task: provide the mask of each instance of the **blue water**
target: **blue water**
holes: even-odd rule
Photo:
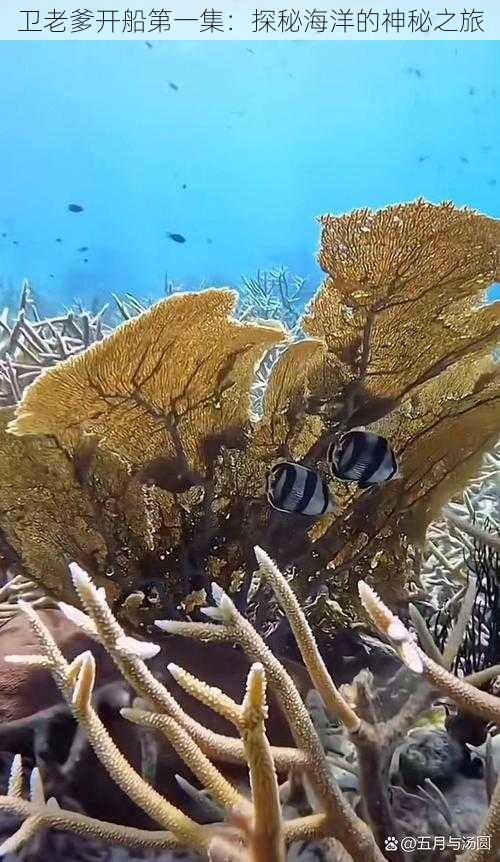
[[[205,284],[238,286],[242,276],[279,264],[308,279],[312,292],[322,277],[315,260],[320,232],[315,217],[326,212],[340,213],[361,206],[377,207],[422,196],[437,202],[447,198],[500,217],[500,43],[487,41],[479,43],[455,42],[290,43],[154,42],[152,50],[143,42],[2,42],[0,56],[0,234],[0,273],[4,297],[26,277],[57,305],[81,298],[88,302],[127,290],[149,298],[163,295],[165,276],[190,288]],[[174,243],[166,232],[182,233],[187,242]],[[70,202],[85,207],[81,214],[66,211]]]

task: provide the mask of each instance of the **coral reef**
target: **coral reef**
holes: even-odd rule
[[[38,642],[38,654],[7,657],[9,662],[49,670],[72,713],[109,776],[161,828],[152,830],[113,824],[61,807],[53,796],[47,799],[39,769],[31,773],[29,799],[23,797],[23,771],[20,757],[14,757],[6,795],[0,797],[0,810],[21,819],[23,824],[6,839],[0,848],[1,854],[16,851],[49,827],[117,845],[163,850],[189,848],[216,862],[282,862],[301,857],[293,855],[304,841],[318,840],[319,857],[328,860],[384,860],[384,847],[398,860],[407,859],[399,844],[405,836],[439,836],[445,844],[437,855],[418,852],[418,858],[488,862],[500,850],[499,786],[486,782],[490,806],[477,833],[490,841],[457,855],[467,824],[457,818],[444,793],[428,778],[418,797],[397,786],[392,792],[388,785],[390,759],[407,730],[442,695],[479,716],[499,722],[500,699],[475,688],[473,679],[460,680],[445,669],[446,660],[433,645],[434,659],[418,645],[399,618],[395,617],[366,582],[359,581],[360,598],[369,616],[413,675],[415,693],[391,720],[382,722],[370,675],[363,671],[348,687],[338,690],[325,667],[309,625],[289,584],[265,552],[255,548],[260,576],[265,580],[289,620],[324,713],[342,725],[345,744],[356,756],[328,756],[324,721],[311,720],[319,704],[307,710],[289,674],[222,589],[214,589],[215,607],[207,608],[208,624],[161,620],[156,625],[171,636],[189,637],[204,643],[206,652],[229,640],[241,645],[252,661],[242,704],[170,661],[168,671],[190,697],[216,711],[239,731],[240,738],[216,734],[188,715],[145,664],[160,648],[154,644],[127,637],[108,607],[103,593],[75,563],[71,567],[74,585],[85,611],[61,603],[66,617],[103,646],[140,699],[120,711],[123,721],[159,732],[172,745],[211,798],[212,818],[200,824],[177,808],[140,775],[118,749],[102,721],[92,699],[97,665],[92,651],[86,650],[68,662],[36,611],[26,602],[20,603]],[[296,747],[271,747],[266,736],[266,682],[276,692]],[[229,761],[247,764],[250,789],[246,792],[226,778],[215,762]],[[355,775],[354,793],[340,789],[339,765]],[[422,819],[408,818],[404,804],[426,810],[426,830],[422,833]],[[408,746],[400,755],[400,766],[408,756]],[[289,775],[280,787],[277,774]]]
[[[253,285],[256,301],[276,310],[269,284],[281,286],[281,305],[290,303],[290,333],[281,322],[252,319],[253,307],[235,317],[236,295],[225,289],[173,295],[148,309],[130,297],[119,301],[124,323],[110,333],[99,315],[62,318],[48,323],[28,318],[33,308],[26,299],[18,322],[10,329],[3,362],[4,400],[15,403],[3,410],[0,440],[5,467],[0,488],[0,525],[5,566],[40,586],[48,596],[76,601],[64,573],[68,560],[77,560],[105,590],[115,612],[132,630],[149,625],[158,610],[193,617],[207,601],[212,580],[234,593],[240,610],[252,575],[254,543],[272,548],[280,566],[290,572],[294,587],[322,644],[342,625],[366,620],[354,585],[366,576],[392,607],[406,607],[415,554],[443,504],[478,474],[484,454],[496,444],[500,411],[500,376],[491,354],[500,330],[499,307],[479,305],[498,271],[499,223],[471,211],[419,201],[374,212],[367,210],[322,219],[321,264],[328,276],[301,320],[296,319],[295,289],[280,272]],[[326,446],[336,432],[366,424],[391,439],[400,463],[401,479],[366,493],[336,484],[340,510],[318,522],[269,510],[265,495],[265,471],[284,456],[324,471]],[[263,633],[272,631],[281,615],[257,584],[248,612]],[[17,365],[28,350],[38,359],[28,388],[20,388]]]
[[[0,687],[0,751],[17,753],[0,804],[1,853],[85,858],[85,838],[90,859],[119,859],[122,851],[153,853],[163,862],[181,858],[219,862],[380,862],[384,859],[491,861],[500,853],[500,791],[494,734],[500,720],[498,623],[500,367],[495,353],[500,331],[499,305],[483,303],[489,286],[500,277],[500,223],[472,210],[419,202],[323,218],[320,261],[327,278],[301,317],[304,283],[279,269],[244,281],[242,297],[225,288],[183,294],[167,281],[167,298],[153,305],[128,295],[115,299],[120,326],[105,307],[90,314],[80,307],[49,320],[41,319],[28,282],[23,285],[19,311],[0,317],[0,448],[4,467],[0,484],[0,625],[11,654]],[[397,480],[366,491],[329,479],[339,507],[319,520],[272,509],[264,494],[266,473],[280,458],[296,461],[328,478],[326,451],[336,434],[363,426],[390,439],[401,470]],[[438,836],[445,844],[405,853],[403,838]],[[461,839],[472,834],[488,836],[489,845],[467,850]],[[29,798],[24,798],[25,771],[31,772]],[[44,702],[33,703],[33,695],[43,684]],[[92,791],[100,780],[103,801]],[[44,686],[49,671],[56,686]]]

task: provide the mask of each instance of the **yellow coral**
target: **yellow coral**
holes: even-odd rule
[[[0,487],[1,524],[5,539],[15,548],[25,567],[35,578],[43,583],[45,589],[69,600],[75,599],[66,576],[67,562],[65,555],[75,558],[95,572],[104,572],[106,567],[107,547],[96,523],[92,509],[82,494],[70,461],[51,439],[46,437],[17,439],[5,432],[6,426],[13,417],[13,408],[1,408],[0,413],[0,452],[3,466]]]
[[[141,466],[161,455],[180,459],[180,444],[192,470],[203,470],[205,463],[205,447],[209,438],[239,439],[249,419],[250,388],[256,366],[267,349],[284,340],[285,334],[281,327],[240,323],[229,317],[235,306],[236,294],[227,290],[208,290],[197,294],[179,294],[159,303],[146,313],[120,327],[107,339],[93,346],[84,353],[44,373],[25,394],[9,430],[15,434],[53,434],[67,449],[74,450],[83,432],[95,434],[106,441],[106,447],[117,452],[132,465]]]
[[[174,603],[203,592],[210,576],[227,586],[246,570],[253,543],[270,543],[282,566],[296,565],[301,573],[295,582],[302,600],[307,598],[311,582],[320,578],[328,585],[329,594],[309,609],[319,627],[335,626],[344,611],[355,617],[360,611],[355,583],[368,572],[387,602],[405,601],[409,542],[420,541],[442,504],[474,476],[481,458],[499,434],[500,381],[489,354],[500,333],[500,305],[479,306],[499,267],[500,223],[469,210],[419,201],[374,212],[365,209],[340,217],[324,216],[320,262],[328,275],[303,318],[302,327],[308,337],[282,348],[288,337],[279,323],[242,323],[232,318],[236,296],[226,289],[176,295],[127,322],[104,340],[44,373],[25,391],[9,430],[15,435],[49,435],[72,457],[91,524],[100,533],[96,541],[112,557],[111,583],[137,592],[154,559],[155,575],[168,584],[168,594]],[[278,457],[301,461],[326,475],[325,452],[335,431],[362,424],[390,438],[401,466],[402,478],[369,494],[335,484],[340,509],[317,524],[273,512],[265,497],[265,473]],[[262,399],[260,419],[251,414],[255,369],[266,355],[266,368],[276,355]],[[10,438],[9,455],[19,465],[27,441]],[[24,558],[24,545],[3,514],[9,541]],[[39,560],[28,559],[29,576],[44,579]],[[98,565],[74,553],[96,575],[102,575],[102,554]],[[50,589],[57,593],[60,571],[50,579]],[[61,534],[61,558],[69,550]],[[41,517],[33,498],[34,521]],[[243,591],[248,583],[248,574],[240,579]]]
[[[388,435],[398,451],[402,474],[400,504],[400,511],[409,513],[408,528],[412,538],[422,540],[429,523],[438,516],[441,508],[455,493],[463,489],[467,482],[479,469],[484,453],[493,447],[497,439],[500,426],[500,367],[489,355],[477,360],[463,360],[435,379],[416,389],[389,417],[378,424],[379,431]]]
[[[326,345],[322,339],[307,339],[290,345],[276,363],[270,375],[265,395],[263,417],[257,428],[255,444],[273,453],[286,452],[293,447],[297,424],[301,425],[306,417],[306,403],[308,392],[308,381],[312,371],[322,365],[325,359]],[[297,458],[305,453],[293,452]]]
[[[410,204],[394,206],[378,212],[359,210],[341,217],[324,216],[320,263],[329,275],[304,320],[304,329],[309,335],[324,338],[328,346],[327,361],[316,377],[313,388],[318,398],[331,401],[332,393],[350,386],[359,412],[356,422],[374,420],[414,387],[439,374],[462,357],[485,353],[499,340],[500,318],[498,308],[491,306],[478,310],[477,304],[495,277],[498,259],[500,229],[497,222],[468,210],[459,210],[449,203],[438,206],[422,201]]]

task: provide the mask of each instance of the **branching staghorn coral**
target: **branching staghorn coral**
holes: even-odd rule
[[[54,602],[42,594],[39,586],[32,581],[28,580],[21,575],[12,576],[10,572],[7,572],[7,580],[3,587],[0,588],[0,623],[6,622],[13,618],[18,612],[18,603],[19,599],[31,603],[33,607],[40,608],[53,606]]]
[[[14,313],[6,307],[0,316],[0,402],[3,406],[17,403],[21,398],[25,388],[36,379],[44,368],[51,367],[65,359],[80,352],[110,332],[110,327],[104,323],[103,318],[108,306],[103,307],[97,314],[92,315],[82,310],[75,309],[52,318],[43,318],[39,313],[29,281],[25,280],[22,286],[18,310]]]
[[[306,279],[288,273],[285,267],[279,267],[273,270],[258,271],[256,277],[242,277],[241,304],[239,312],[240,319],[250,319],[254,318],[282,320],[291,330],[298,325],[301,311],[306,299],[305,293]]]
[[[363,209],[342,217],[324,217],[320,261],[328,276],[299,325],[306,337],[292,342],[281,323],[236,320],[234,293],[220,289],[173,296],[146,310],[128,297],[124,324],[97,344],[45,371],[25,392],[14,412],[4,414],[2,445],[7,467],[0,489],[4,496],[0,524],[7,543],[26,566],[26,576],[40,582],[50,594],[70,600],[63,572],[68,559],[77,559],[105,589],[117,612],[122,606],[132,629],[151,621],[159,606],[170,613],[196,614],[214,581],[245,596],[256,544],[272,547],[281,569],[297,568],[294,586],[321,640],[362,615],[354,584],[370,570],[373,583],[392,606],[405,605],[413,551],[444,504],[479,471],[483,455],[497,442],[500,407],[500,371],[490,356],[500,330],[499,307],[479,305],[498,268],[499,229],[497,222],[469,210],[419,201],[374,212]],[[265,474],[276,460],[285,457],[325,471],[325,449],[336,432],[365,423],[392,440],[403,476],[387,486],[367,493],[335,483],[340,510],[317,522],[271,510],[265,496]],[[29,488],[34,462],[51,458],[56,469],[37,478],[38,493],[49,504],[36,511],[34,526],[19,521],[23,483]],[[70,505],[57,507],[57,473],[65,479],[60,494]],[[40,554],[40,535],[50,536],[46,553]],[[311,598],[311,584],[325,591]],[[254,414],[256,382],[260,415]],[[401,346],[411,341],[415,356]],[[259,384],[262,360],[267,370]]]
[[[359,587],[361,598],[366,609],[379,631],[390,640],[402,659],[410,669],[421,673],[432,686],[449,697],[459,708],[497,724],[500,720],[500,698],[478,689],[465,680],[459,679],[415,644],[410,634],[401,622],[388,609],[372,589],[365,582],[361,581]],[[490,837],[491,844],[490,848],[479,848],[468,851],[459,858],[466,862],[483,862],[496,858],[500,847],[500,777],[491,798],[489,811],[481,833]]]
[[[298,840],[335,836],[353,860],[382,861],[385,838],[399,835],[402,825],[396,820],[387,791],[383,764],[394,736],[394,723],[379,724],[367,674],[357,679],[350,691],[337,691],[320,657],[312,633],[288,583],[264,551],[255,548],[260,574],[270,585],[292,625],[302,656],[316,686],[321,690],[330,716],[341,719],[358,752],[363,810],[372,830],[355,814],[336,783],[314,728],[297,690],[283,667],[221,589],[215,590],[216,608],[206,608],[211,623],[158,622],[161,630],[202,639],[210,650],[209,641],[236,640],[254,661],[247,682],[247,691],[241,705],[176,665],[168,666],[175,679],[189,694],[219,712],[241,732],[241,743],[233,739],[233,750],[227,753],[216,738],[187,717],[162,685],[152,677],[143,661],[159,649],[153,644],[127,637],[113,616],[102,593],[78,566],[72,565],[73,581],[86,612],[62,604],[65,614],[105,646],[132,686],[153,704],[153,713],[138,707],[122,709],[123,718],[160,731],[176,749],[217,803],[229,812],[227,824],[200,826],[172,806],[138,775],[119,752],[91,705],[96,662],[88,650],[68,664],[32,606],[21,604],[40,643],[40,655],[8,657],[12,661],[49,669],[98,757],[115,781],[163,828],[155,832],[114,825],[58,808],[55,800],[45,800],[38,770],[32,775],[30,801],[23,800],[20,758],[14,760],[8,794],[0,799],[0,809],[23,818],[23,825],[1,846],[0,851],[15,850],[46,826],[126,846],[138,845],[146,848],[191,847],[216,862],[285,862],[285,848]],[[432,687],[480,715],[498,718],[500,700],[481,692],[432,661],[415,643],[409,633],[366,583],[360,582],[361,600],[377,626],[412,671],[427,677]],[[264,728],[266,679],[279,696],[298,747],[296,761],[290,753],[268,746]],[[286,763],[300,765],[312,812],[287,821],[283,817],[276,775]],[[482,834],[491,835],[491,852],[480,850],[460,855],[461,862],[492,862],[500,845],[497,786]],[[251,793],[248,798],[225,778],[212,761],[236,756],[248,764]],[[404,860],[397,849],[391,857]],[[210,757],[202,750],[212,745]],[[340,858],[334,845],[332,859]]]
[[[423,587],[424,593],[416,599],[427,617],[439,609],[442,622],[450,621],[456,614],[456,609],[465,590],[469,571],[474,571],[475,546],[473,537],[464,531],[464,526],[470,525],[483,526],[488,522],[491,530],[498,531],[500,520],[500,468],[499,449],[498,444],[487,453],[476,478],[469,482],[462,494],[454,495],[446,509],[460,519],[461,525],[454,524],[452,520],[441,515],[430,526],[427,532],[425,546],[414,558],[413,575],[417,591]]]
[[[497,446],[486,457],[477,479],[470,483],[462,495],[456,495],[444,510],[440,520],[433,523],[428,530],[424,552],[421,556],[419,572],[415,572],[414,600],[424,617],[437,642],[441,645],[459,616],[463,616],[465,598],[468,593],[474,609],[467,620],[467,627],[453,667],[455,671],[471,674],[498,662],[497,585],[498,553],[500,466]],[[477,582],[473,594],[466,588],[472,577]],[[427,626],[421,621],[419,633]]]
[[[232,827],[199,827],[161,798],[127,763],[111,741],[90,703],[96,666],[91,652],[84,653],[68,664],[34,610],[26,603],[21,604],[40,643],[40,656],[11,656],[9,660],[48,668],[103,765],[122,788],[169,833],[150,833],[104,824],[61,811],[55,820],[40,796],[28,803],[19,800],[19,765],[14,769],[16,790],[0,801],[5,810],[29,816],[14,838],[8,840],[11,850],[44,824],[92,834],[127,845],[136,843],[148,847],[191,846],[217,861],[236,839],[230,858],[238,862],[283,862],[285,844],[301,839],[335,833],[355,860],[368,859],[380,862],[383,858],[368,830],[349,807],[328,770],[324,752],[297,690],[286,672],[222,590],[217,593],[218,607],[209,614],[220,622],[194,625],[202,639],[240,639],[251,655],[261,656],[264,662],[253,664],[247,684],[247,693],[241,707],[226,696],[175,666],[170,668],[177,681],[192,694],[218,711],[238,727],[243,738],[239,756],[249,763],[251,802],[241,797],[204,755],[196,740],[214,737],[201,728],[191,737],[182,726],[185,717],[166,690],[149,673],[142,659],[155,653],[156,646],[126,637],[106,604],[104,595],[77,566],[73,566],[73,581],[88,615],[63,604],[63,608],[71,620],[81,624],[85,632],[101,640],[138,692],[164,708],[161,713],[145,714],[137,710],[125,710],[124,717],[161,729],[220,804],[238,809],[232,816]],[[304,749],[298,760],[308,772],[324,812],[283,823],[278,798],[275,751],[268,744],[264,733],[266,677],[286,702],[292,732]],[[263,567],[289,602],[290,596],[286,582],[263,552],[257,551]],[[310,654],[311,634],[303,618],[297,629]],[[326,669],[319,667],[317,654],[314,658],[315,671],[327,679]],[[213,739],[213,749],[224,757],[228,753]],[[342,696],[336,691],[337,708],[342,709]],[[335,692],[331,679],[327,685]]]

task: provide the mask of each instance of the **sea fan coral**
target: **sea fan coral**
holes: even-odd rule
[[[490,356],[500,330],[498,305],[479,305],[498,270],[500,228],[496,221],[448,203],[438,206],[421,201],[374,212],[363,210],[342,217],[324,217],[320,261],[328,276],[297,328],[294,343],[280,322],[239,321],[233,316],[236,296],[226,289],[174,295],[123,324],[110,335],[42,373],[24,392],[14,411],[4,414],[2,448],[7,459],[0,524],[6,545],[27,574],[57,597],[69,592],[62,574],[67,559],[77,559],[104,588],[118,613],[121,606],[133,628],[154,616],[147,595],[155,596],[155,608],[191,614],[206,601],[212,581],[239,592],[242,604],[252,572],[254,543],[273,548],[281,568],[298,570],[294,581],[301,603],[310,598],[311,584],[323,590],[323,600],[309,605],[318,636],[364,616],[354,585],[366,574],[391,606],[406,604],[410,545],[419,543],[444,502],[477,473],[483,454],[497,442],[500,412],[500,371]],[[336,432],[366,424],[392,440],[400,465],[402,478],[366,494],[347,486],[336,486],[340,509],[319,522],[270,510],[265,497],[265,475],[276,459],[285,457],[323,470],[326,447]],[[50,515],[30,497],[36,529],[20,520],[19,509],[23,485],[29,490],[34,458],[45,463],[50,456],[55,470],[38,476],[39,501],[50,499]],[[259,397],[260,415],[252,413],[254,384],[269,356],[276,356]],[[40,555],[40,533],[49,536],[45,558]],[[57,472],[62,478],[57,506]]]

